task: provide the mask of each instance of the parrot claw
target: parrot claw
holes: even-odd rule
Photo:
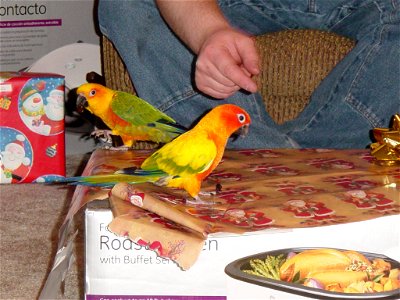
[[[111,134],[112,136],[112,132],[111,130],[97,129],[93,131],[89,134],[95,138],[103,138],[103,142],[112,144],[112,139]]]
[[[119,151],[125,151],[131,149],[130,147],[124,145],[120,146],[112,146],[114,145],[113,140],[113,135],[111,130],[103,129],[97,129],[93,131],[92,131],[90,135],[94,137],[95,139],[99,139],[105,144],[103,147],[108,150]]]
[[[216,195],[218,193],[215,191],[210,192],[204,191],[200,191],[199,194],[200,195],[208,197],[212,197]]]
[[[215,191],[208,192],[204,191],[200,191],[199,194],[205,196],[210,196],[208,197],[213,196],[211,197],[218,195],[222,190],[222,185],[219,183],[217,183],[215,187]]]
[[[120,146],[116,147],[112,146],[106,146],[105,149],[113,151],[126,151],[131,149],[130,147],[126,146]]]
[[[218,203],[212,200],[203,200],[199,195],[206,197],[214,198],[218,193],[218,190],[215,191],[210,192],[204,191],[200,191],[198,195],[192,198],[186,198],[185,200],[186,204],[195,205],[193,206],[202,205],[212,205]]]
[[[215,203],[212,201],[207,201],[203,200],[198,196],[197,196],[193,198],[185,198],[185,203],[191,205],[195,206],[200,205],[212,205]]]

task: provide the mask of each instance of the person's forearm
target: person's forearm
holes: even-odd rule
[[[212,33],[224,28],[230,28],[230,26],[220,10],[216,1],[212,0],[157,0],[156,2],[162,16],[171,28],[187,46],[193,50],[197,55],[203,43]]]

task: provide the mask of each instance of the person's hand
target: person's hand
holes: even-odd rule
[[[233,29],[224,29],[215,32],[207,38],[200,49],[196,63],[195,76],[196,87],[202,92],[215,98],[220,99],[226,98],[230,96],[240,89],[243,89],[249,92],[257,92],[257,84],[252,80],[252,76],[259,74],[259,57],[254,43],[254,39],[245,34]]]

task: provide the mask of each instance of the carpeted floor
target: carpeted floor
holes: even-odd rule
[[[32,184],[16,184],[14,185],[0,185],[0,299],[37,299],[44,284],[48,273],[51,269],[55,253],[57,249],[59,228],[63,222],[69,207],[70,201],[75,188],[71,186]],[[74,252],[76,260],[65,279],[64,293],[60,293],[57,299],[84,299],[84,244],[84,220],[83,211],[76,215],[73,226],[79,230],[74,245]],[[81,174],[90,155],[67,155],[67,175],[69,176]]]

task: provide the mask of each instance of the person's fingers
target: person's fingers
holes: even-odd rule
[[[223,70],[219,71],[218,66],[212,65],[206,67],[198,64],[195,74],[195,80],[197,88],[202,92],[210,94],[210,96],[217,98],[226,97],[231,95],[242,88],[252,92],[257,91],[257,87],[254,81],[250,78],[251,74],[242,66],[236,66],[231,59],[231,63],[227,62],[227,64],[219,67]],[[235,80],[240,83],[240,85],[234,82]]]
[[[203,60],[201,57],[196,63],[196,77],[200,80],[204,78],[211,77],[209,78],[227,87],[232,87],[237,85],[221,73],[213,63],[208,60]]]
[[[228,64],[221,64],[220,67],[219,71],[226,77],[241,88],[242,88],[250,92],[255,92],[257,91],[257,87],[256,83],[252,80],[250,76],[246,74],[246,73],[242,68],[242,67],[235,64],[230,63]]]
[[[244,39],[239,41],[238,44],[237,50],[242,62],[243,67],[250,73],[253,75],[258,75],[260,71],[259,58],[259,56],[256,48],[255,45],[254,39],[250,38],[251,39]]]
[[[236,85],[228,84],[230,85],[225,85],[213,79],[213,77],[203,75],[198,72],[196,72],[195,77],[196,85],[199,90],[217,99],[226,98],[230,96],[240,89],[240,87]]]
[[[253,74],[251,74],[242,64],[241,68],[244,73],[250,78],[251,78],[252,82],[254,82],[254,85],[253,86],[246,89],[248,91],[254,93],[258,91],[258,87],[256,82],[255,82],[253,78]]]
[[[236,85],[232,86],[228,86],[221,84],[210,77],[206,77],[197,80],[201,83],[197,85],[199,89],[209,88],[216,91],[229,94],[235,92],[240,89],[240,87]]]
[[[216,99],[225,99],[233,95],[239,88],[238,86],[237,90],[230,92],[221,92],[210,87],[206,86],[201,91],[206,94]]]
[[[214,52],[210,53],[210,59],[214,64],[219,74],[231,81],[236,85],[250,92],[257,92],[257,86],[255,82],[250,77],[254,74],[249,70],[242,64],[243,60],[235,44],[235,47],[227,48],[222,48],[222,50],[218,52]]]
[[[196,85],[199,90],[212,96],[219,98],[231,95],[238,90],[242,88],[250,92],[257,92],[257,84],[252,80],[252,76],[259,72],[258,65],[258,54],[253,39],[239,32],[225,30],[217,33],[210,37],[204,44],[200,52],[196,63],[195,76]]]
[[[215,51],[215,49],[211,49],[214,51],[209,51],[205,50],[198,58],[196,62],[195,77],[196,87],[201,91],[215,98],[225,98],[231,95],[241,88],[238,86],[228,78],[221,73],[218,68],[218,64],[222,61],[227,59],[227,55],[229,61],[229,52],[225,51]]]

